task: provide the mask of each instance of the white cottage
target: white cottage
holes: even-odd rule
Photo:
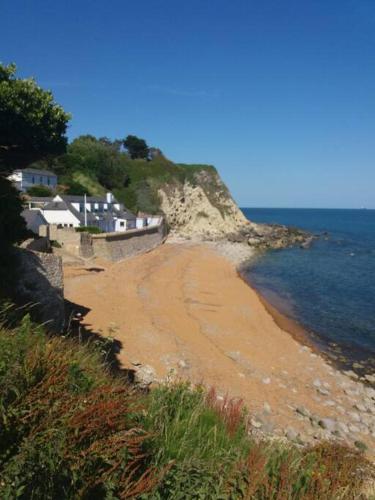
[[[46,170],[42,170],[30,168],[23,169],[16,169],[13,173],[7,177],[20,191],[25,192],[30,188],[36,186],[44,186],[50,188],[51,190],[55,190],[57,185],[57,176],[52,172]]]

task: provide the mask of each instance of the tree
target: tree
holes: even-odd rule
[[[16,189],[6,178],[0,176],[0,248],[2,252],[4,249],[3,245],[6,245],[20,242],[27,235],[25,219],[20,215],[23,209],[22,202]]]
[[[145,140],[139,138],[133,135],[128,135],[123,142],[124,146],[127,150],[129,154],[132,159],[148,159],[149,153],[149,149]]]
[[[57,173],[67,174],[79,170],[87,173],[98,180],[105,188],[111,190],[116,187],[120,188],[124,186],[128,178],[124,164],[127,158],[124,154],[120,153],[118,141],[111,142],[108,138],[102,138],[98,139],[90,135],[85,135],[77,138],[68,146],[67,154],[58,159],[58,163],[54,169]]]
[[[32,78],[22,79],[15,77],[16,67],[13,63],[7,66],[0,64],[0,173],[6,174],[15,168],[22,168],[39,159],[50,156],[56,156],[64,153],[67,145],[67,139],[65,135],[68,121],[71,117],[54,100],[52,93],[41,88]]]

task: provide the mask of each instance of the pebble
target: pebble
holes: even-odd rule
[[[350,418],[354,421],[356,422],[360,422],[361,420],[361,418],[359,414],[355,412],[351,411],[348,411],[347,413]]]
[[[329,431],[330,432],[334,432],[336,429],[336,421],[330,418],[324,418],[320,420],[319,421],[318,423],[320,427]]]
[[[359,403],[355,403],[353,407],[359,411],[362,412],[367,412],[367,409],[363,404]]]
[[[356,426],[352,424],[349,424],[348,428],[351,433],[359,433],[360,431],[360,429]]]
[[[336,406],[336,405],[335,401],[331,400],[329,400],[325,402],[324,405],[327,406],[331,407]]]
[[[354,371],[350,370],[347,370],[343,372],[343,373],[351,378],[356,379],[356,381],[359,377]],[[374,380],[375,382],[375,377]]]
[[[271,379],[268,377],[262,379],[262,383],[267,385],[271,383]]]
[[[270,414],[272,413],[271,407],[266,401],[263,406],[264,413],[269,415]]]
[[[308,409],[303,406],[300,406],[296,408],[296,412],[301,415],[305,417],[309,418],[311,417],[311,413]]]
[[[262,423],[258,420],[256,420],[252,418],[251,420],[251,424],[254,428],[258,429],[262,427]]]
[[[148,365],[143,365],[141,366],[135,370],[134,377],[134,382],[139,386],[143,388],[145,388],[149,386],[155,379],[156,374],[154,369],[152,366]]]
[[[328,390],[322,387],[319,387],[317,390],[319,393],[325,396],[327,396],[331,393]]]
[[[348,426],[343,422],[339,421],[338,420],[337,425],[338,430],[345,434],[348,434],[349,432]]]
[[[364,377],[366,380],[372,383],[375,383],[375,375],[366,374]]]
[[[319,379],[315,379],[313,383],[313,386],[316,388],[322,387],[320,386],[322,385],[320,380]]]
[[[371,399],[375,399],[375,389],[371,387],[367,387],[366,386],[365,391],[368,397],[373,398]]]
[[[293,441],[297,439],[298,435],[297,431],[293,428],[292,427],[288,427],[286,430],[285,435],[289,440]]]

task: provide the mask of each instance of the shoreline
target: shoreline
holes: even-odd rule
[[[217,244],[188,241],[178,243],[170,241],[151,252],[114,264],[104,264],[102,273],[92,273],[89,268],[65,266],[65,293],[68,300],[86,309],[83,327],[102,336],[115,338],[119,347],[118,358],[124,368],[137,371],[145,367],[151,373],[156,384],[175,379],[216,388],[220,397],[230,396],[243,399],[251,414],[254,432],[309,444],[325,439],[340,439],[352,445],[355,441],[368,441],[371,454],[375,448],[375,390],[370,390],[335,368],[306,344],[305,337],[294,338],[288,329],[292,324],[276,313],[277,320],[260,296],[239,274],[234,256],[245,253],[239,247],[220,249],[226,256],[214,248]],[[292,329],[296,335],[302,335],[301,329]]]
[[[288,333],[296,340],[302,344],[307,346],[318,355],[322,356],[326,361],[337,369],[343,372],[354,372],[360,380],[368,384],[372,387],[375,387],[375,380],[371,383],[365,376],[374,372],[375,365],[371,363],[371,359],[365,350],[357,346],[352,346],[333,342],[323,337],[312,331],[307,330],[301,323],[274,305],[263,295],[261,291],[253,285],[246,275],[246,270],[251,266],[255,259],[250,259],[247,261],[240,261],[237,266],[237,271],[240,278],[257,294],[259,299],[267,311],[272,317],[277,325]],[[260,252],[258,257],[261,257]]]

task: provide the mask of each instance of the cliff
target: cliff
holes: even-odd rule
[[[244,229],[249,223],[232,198],[227,188],[214,168],[205,167],[201,169],[194,169],[188,178],[178,182],[168,182],[158,188],[158,195],[160,202],[160,209],[165,215],[171,229],[184,237],[199,236],[205,238],[221,238]]]

